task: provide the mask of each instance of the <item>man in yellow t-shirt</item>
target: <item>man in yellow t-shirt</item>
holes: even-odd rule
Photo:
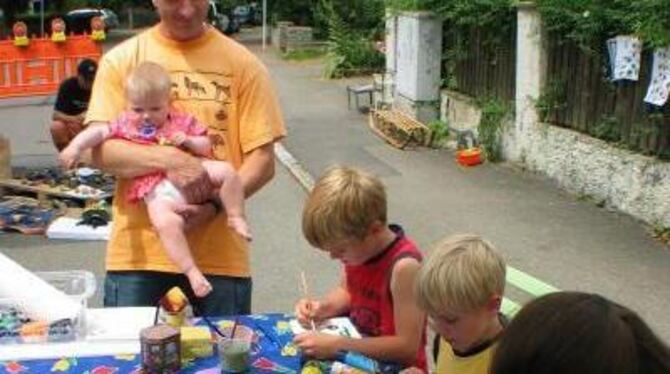
[[[103,56],[96,78],[86,119],[86,125],[112,122],[126,107],[124,84],[127,73],[141,61],[152,61],[160,64],[171,74],[173,103],[177,109],[191,114],[208,126],[208,134],[212,140],[214,157],[232,163],[238,171],[248,198],[271,179],[274,173],[273,143],[286,135],[277,99],[267,71],[260,61],[244,47],[205,24],[208,7],[207,0],[153,0],[161,20],[158,25],[122,43]],[[113,207],[114,227],[107,249],[104,305],[109,306],[131,306],[154,305],[169,288],[178,284],[194,300],[193,295],[186,279],[168,259],[147,217],[146,206],[142,203],[130,203],[123,198],[132,178],[152,172],[161,171],[181,190],[192,205],[184,206],[183,214],[191,228],[188,233],[189,244],[196,262],[213,286],[213,291],[198,302],[201,312],[210,315],[227,315],[250,313],[251,285],[248,244],[227,227],[225,214],[214,214],[217,203],[208,204],[212,187],[198,159],[174,147],[138,145],[120,140],[109,140],[92,152],[92,163],[119,176]]]

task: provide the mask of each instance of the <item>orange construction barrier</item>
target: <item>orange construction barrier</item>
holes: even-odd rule
[[[0,41],[0,99],[4,98],[47,95],[56,93],[60,84],[64,79],[76,75],[78,62],[86,57],[98,61],[102,54],[102,47],[86,35],[73,35],[67,37],[67,41],[60,43],[54,43],[49,37],[41,38],[32,38],[29,44],[23,47],[16,46],[13,40],[6,40]]]

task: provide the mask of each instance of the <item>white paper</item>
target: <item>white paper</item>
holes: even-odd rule
[[[628,80],[637,81],[639,77],[642,44],[638,38],[634,36],[624,35],[607,40],[607,45],[610,58],[610,62],[612,69],[612,81],[623,80]]]
[[[44,321],[49,323],[65,319],[75,319],[83,309],[81,304],[9,258],[0,253],[0,299],[5,299],[17,305],[30,319]]]
[[[337,317],[324,320],[315,327],[318,332],[355,338],[361,338],[360,334],[349,318],[345,317]],[[302,326],[297,319],[292,319],[289,323],[292,331],[295,335],[310,331]]]
[[[59,217],[50,224],[46,232],[46,236],[51,239],[89,240],[100,240],[107,241],[109,238],[112,226],[112,221],[108,222],[106,226],[99,226],[95,228],[87,225],[76,225],[81,220],[69,217]]]
[[[646,95],[644,101],[657,106],[663,106],[667,101],[670,91],[670,48],[659,48],[654,51],[653,60],[652,72],[650,84]]]

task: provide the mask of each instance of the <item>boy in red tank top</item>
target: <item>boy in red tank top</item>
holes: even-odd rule
[[[300,299],[296,305],[295,312],[299,321],[305,325],[335,316],[349,316],[364,337],[357,339],[311,332],[296,336],[295,343],[306,355],[321,359],[333,358],[341,351],[354,351],[382,361],[395,363],[402,367],[415,366],[425,369],[424,331],[425,315],[415,304],[413,283],[420,267],[422,256],[415,244],[405,236],[401,226],[387,224],[387,208],[385,187],[377,177],[357,169],[346,167],[336,167],[327,171],[317,182],[304,207],[302,224],[304,235],[311,245],[325,252],[343,264],[343,275],[340,283],[320,300]]]

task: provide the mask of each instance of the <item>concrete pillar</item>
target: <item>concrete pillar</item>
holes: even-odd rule
[[[442,21],[432,12],[406,12],[399,15],[397,26],[396,55],[395,66],[396,66],[394,107],[404,111],[422,122],[427,123],[439,117],[440,76],[442,48]]]
[[[547,68],[546,64],[547,58],[546,48],[542,26],[541,18],[534,2],[520,2],[517,7],[517,57],[516,72],[515,125],[512,138],[506,146],[506,156],[513,160],[523,162],[533,146],[532,133],[539,130],[539,118],[535,104],[541,94],[546,78]]]
[[[387,9],[385,19],[385,51],[386,73],[393,77],[396,71],[396,58],[397,48],[396,46],[397,40],[398,16],[394,11]]]

